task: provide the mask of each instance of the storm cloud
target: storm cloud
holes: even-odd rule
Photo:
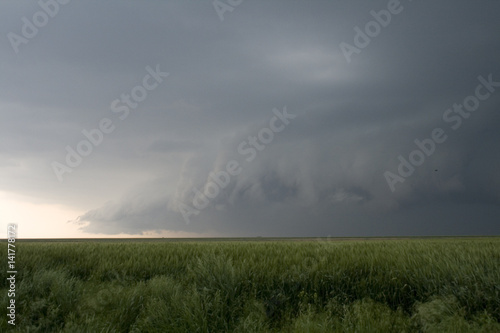
[[[67,216],[87,233],[109,235],[120,234],[140,235],[147,231],[180,231],[228,236],[341,236],[499,234],[500,206],[500,70],[499,1],[441,1],[437,3],[410,1],[373,1],[359,4],[345,1],[244,1],[221,14],[211,1],[72,1],[68,3],[43,0],[39,2],[11,1],[0,4],[1,53],[0,100],[1,133],[0,154],[1,189],[31,197],[33,201],[62,204],[82,211],[81,216]],[[27,20],[33,24],[47,3],[57,4],[57,11],[30,39],[22,36]],[[81,162],[68,166],[68,147],[81,158]],[[59,180],[53,162],[67,166]],[[99,126],[105,118],[113,129],[106,134]],[[152,68],[169,74],[155,82]],[[391,187],[386,176],[387,172],[400,177]],[[414,141],[425,142],[433,149],[426,153]],[[433,141],[434,129],[441,129],[442,142]],[[348,44],[358,51],[347,55],[341,43]],[[92,145],[90,154],[79,143],[86,140]],[[12,33],[28,41],[16,45]],[[95,133],[96,145],[82,131]],[[388,12],[384,25],[375,19]],[[412,164],[412,173],[399,164]],[[145,89],[156,82],[155,89]]]

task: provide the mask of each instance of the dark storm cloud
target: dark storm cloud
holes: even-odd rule
[[[387,9],[388,1],[355,4],[339,1],[302,1],[244,2],[220,20],[211,2],[72,2],[61,7],[59,13],[15,55],[7,38],[2,39],[0,92],[2,189],[21,192],[77,207],[85,212],[78,220],[86,232],[111,234],[123,232],[135,235],[147,230],[214,231],[223,235],[362,235],[499,233],[497,221],[500,199],[499,164],[500,89],[494,92],[455,131],[442,119],[445,111],[474,93],[480,76],[500,82],[498,2],[451,1],[432,3],[401,1],[402,11],[348,63],[338,44],[342,42],[354,44],[355,26],[362,28],[373,18],[369,11]],[[66,144],[74,147],[83,138],[81,130],[95,128],[103,116],[112,119],[117,128],[60,184],[49,166],[53,160],[64,161]],[[392,193],[383,172],[397,172],[399,155],[406,157],[417,148],[413,140],[430,138],[433,128],[443,128],[448,138]],[[112,102],[142,82],[146,66],[159,67],[170,74],[123,122],[109,109]],[[198,215],[191,215],[189,225],[182,217],[183,206],[193,207],[194,189],[203,190],[212,179],[210,174],[224,171],[231,160],[236,160],[242,169]],[[251,162],[237,150],[240,144],[269,126],[273,108],[284,109],[295,116]],[[11,3],[3,4],[1,29],[5,37],[11,31],[19,33],[22,24],[21,17],[33,15],[38,6]]]

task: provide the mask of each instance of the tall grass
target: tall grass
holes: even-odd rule
[[[233,242],[18,242],[17,253],[16,331],[27,332],[271,332],[500,332],[500,238],[468,239],[403,240],[352,242],[319,241]],[[5,309],[8,303],[6,272],[1,271],[1,306]],[[0,319],[0,330],[7,330],[7,317]]]

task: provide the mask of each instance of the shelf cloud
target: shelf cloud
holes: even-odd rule
[[[435,4],[410,1],[377,1],[359,5],[334,1],[242,1],[229,9],[206,2],[41,1],[37,3],[23,1],[0,3],[0,29],[3,35],[0,68],[0,190],[30,197],[33,201],[64,205],[83,213],[67,218],[88,234],[113,235],[117,234],[140,235],[153,231],[208,233],[223,236],[335,236],[499,234],[500,230],[500,151],[500,68],[498,64],[500,2],[443,1]],[[81,161],[68,165],[69,146]]]

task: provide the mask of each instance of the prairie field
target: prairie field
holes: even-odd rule
[[[346,240],[317,239],[287,240],[272,239],[202,240],[114,240],[16,241],[16,327],[8,326],[5,314],[0,320],[0,331],[41,332],[500,332],[500,238],[457,238]],[[4,269],[1,274],[1,305],[4,310],[8,305],[8,290],[7,273]],[[5,241],[2,252],[7,256]]]

